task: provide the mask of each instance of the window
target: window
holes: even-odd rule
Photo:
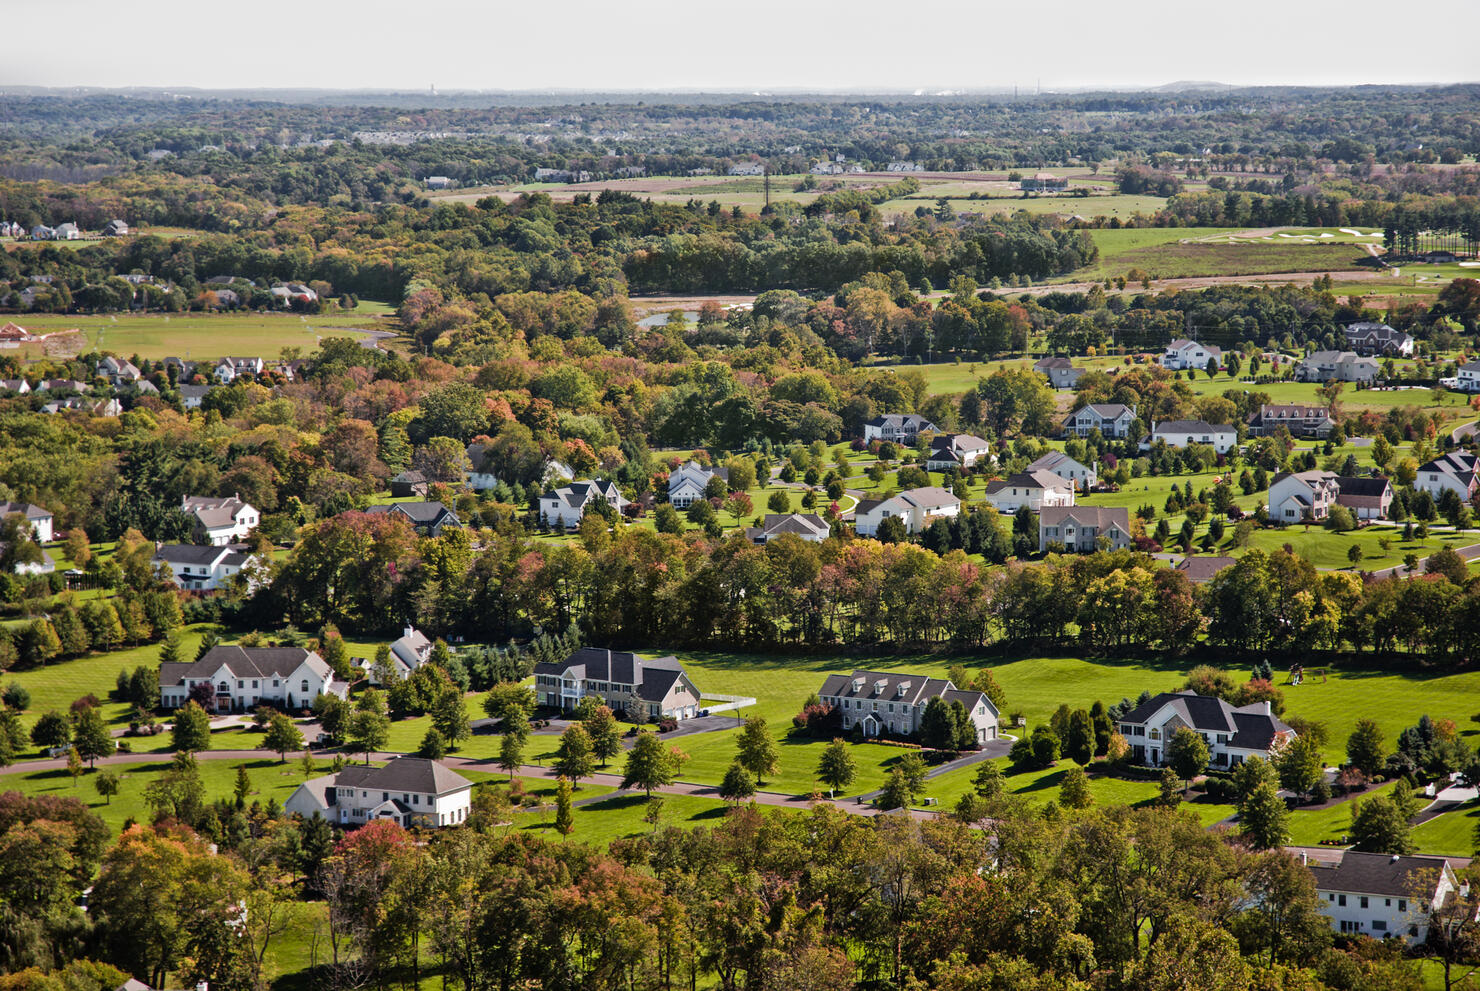
[[[309,683],[307,679],[303,679],[301,683],[301,691],[305,693],[309,691]]]
[[[1386,932],[1388,927],[1386,921],[1382,920],[1372,920],[1371,924],[1371,928],[1373,931]]]
[[[1398,908],[1400,912],[1407,912],[1407,899],[1399,899],[1398,904]]]
[[[389,799],[387,792],[382,792],[382,801],[388,801]]]
[[[1369,907],[1369,898],[1366,896],[1361,896],[1359,900],[1359,907],[1365,909]]]
[[[245,687],[244,680],[237,680],[237,688],[242,689]]]
[[[280,683],[279,679],[274,678],[273,681],[273,687],[275,688],[280,687]]]
[[[1338,896],[1338,905],[1344,907],[1347,903],[1347,896],[1343,894]]]
[[[252,688],[255,689],[259,688],[259,681],[254,679],[252,682]]]

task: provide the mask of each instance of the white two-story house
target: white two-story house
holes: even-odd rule
[[[1083,506],[1043,507],[1039,519],[1039,550],[1046,552],[1053,544],[1062,545],[1068,552],[1087,553],[1100,549],[1102,539],[1107,550],[1118,550],[1130,546],[1132,539],[1128,508],[1122,507]]]
[[[51,511],[31,503],[7,501],[0,503],[0,519],[13,515],[20,515],[31,528],[34,541],[43,544],[54,541],[54,517]]]
[[[1320,912],[1331,920],[1332,927],[1342,933],[1367,935],[1379,939],[1392,937],[1416,946],[1427,939],[1430,913],[1443,905],[1448,896],[1460,887],[1447,858],[1430,856],[1405,856],[1347,850],[1339,853],[1333,862],[1322,857],[1307,859],[1306,864],[1315,881]]]
[[[1413,487],[1419,491],[1426,491],[1437,501],[1446,489],[1452,490],[1465,502],[1471,501],[1480,490],[1480,457],[1457,449],[1424,464],[1418,469]]]
[[[1200,695],[1186,690],[1174,693],[1162,693],[1120,717],[1119,731],[1130,745],[1133,759],[1138,763],[1160,765],[1166,763],[1166,746],[1181,728],[1189,729],[1203,736],[1210,753],[1210,768],[1232,768],[1255,755],[1268,759],[1271,749],[1294,739],[1295,731],[1272,714],[1269,702],[1260,702],[1236,708],[1220,698]]]
[[[642,717],[653,720],[668,718],[681,721],[698,715],[701,696],[677,659],[672,656],[650,659],[632,653],[585,647],[576,651],[563,662],[546,662],[536,665],[534,673],[536,697],[540,704],[562,710],[573,710],[587,696],[595,697],[614,710],[627,712],[629,718]]]
[[[404,827],[440,828],[463,824],[471,812],[472,782],[437,762],[422,758],[402,756],[382,766],[352,764],[333,774],[309,780],[300,785],[284,804],[284,812],[310,819],[317,816],[342,826],[362,825],[375,820],[388,820]]]
[[[991,462],[990,445],[985,439],[965,434],[942,434],[933,438],[926,464],[927,469],[932,471],[967,470],[984,461]]]
[[[1480,392],[1480,360],[1462,364],[1457,367],[1456,382],[1457,389],[1468,392]]]
[[[1153,423],[1151,435],[1141,443],[1142,450],[1149,449],[1154,442],[1162,440],[1168,447],[1183,448],[1195,443],[1211,446],[1219,454],[1227,453],[1237,445],[1237,430],[1232,425],[1212,424],[1202,421],[1178,420]]]
[[[859,536],[872,537],[886,518],[897,517],[901,520],[907,533],[912,535],[920,532],[937,518],[949,518],[960,514],[960,499],[943,488],[932,486],[907,490],[889,498],[877,500],[861,500],[855,508],[854,516],[855,530]]]
[[[562,526],[567,529],[578,528],[588,506],[596,500],[603,500],[619,512],[630,503],[621,494],[613,482],[602,480],[584,480],[574,482],[546,493],[539,500],[541,522],[549,526]]]
[[[920,414],[883,414],[863,424],[863,438],[866,442],[875,440],[892,442],[900,444],[913,444],[919,433],[938,431],[936,425]]]
[[[347,698],[349,685],[335,679],[332,668],[317,653],[300,647],[245,648],[237,645],[217,645],[195,662],[161,663],[159,673],[161,706],[167,710],[185,705],[197,684],[209,685],[211,702],[217,711],[247,711],[264,704],[285,710],[307,708],[321,692]]]
[[[222,545],[174,545],[160,544],[151,562],[157,569],[162,566],[168,569],[175,584],[186,591],[216,591],[226,587],[232,577],[238,573],[259,566],[262,562],[254,555]]]
[[[1009,514],[1015,513],[1024,505],[1035,513],[1047,507],[1074,506],[1076,498],[1075,484],[1050,471],[1035,469],[991,481],[985,489],[984,500],[995,507],[1000,513]]]
[[[1159,359],[1160,365],[1169,370],[1195,369],[1199,371],[1205,370],[1212,363],[1220,369],[1223,365],[1223,351],[1215,346],[1202,344],[1186,339],[1179,339],[1171,342]]]
[[[860,726],[864,735],[870,737],[886,734],[908,736],[918,732],[926,707],[932,698],[940,698],[948,704],[959,701],[965,709],[976,731],[977,743],[984,743],[997,738],[999,711],[984,693],[957,689],[951,681],[916,674],[856,670],[849,675],[836,674],[828,676],[818,694],[820,701],[838,711],[844,731]]]
[[[1097,429],[1105,438],[1125,438],[1136,419],[1136,407],[1117,403],[1089,404],[1071,413],[1064,423],[1065,436],[1085,437]]]
[[[675,508],[684,509],[705,498],[705,491],[711,479],[717,477],[728,483],[729,469],[724,467],[706,467],[693,460],[689,460],[673,470],[668,479],[667,493],[669,501]]]
[[[1050,451],[1027,466],[1027,472],[1047,471],[1071,483],[1075,488],[1087,491],[1098,483],[1097,469],[1082,464],[1062,451]]]
[[[238,542],[246,538],[260,521],[260,513],[253,507],[235,495],[229,497],[185,496],[180,509],[193,519],[195,539],[205,543],[218,546]]]

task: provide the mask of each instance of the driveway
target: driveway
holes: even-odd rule
[[[1480,558],[1480,544],[1473,544],[1463,547],[1455,548],[1456,552],[1463,561],[1470,561]],[[1408,573],[1405,565],[1398,565],[1374,572],[1372,577],[1380,579]],[[1417,569],[1413,574],[1421,574],[1429,557],[1425,556],[1419,560]]]

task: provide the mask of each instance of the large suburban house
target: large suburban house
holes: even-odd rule
[[[1056,389],[1073,388],[1085,372],[1085,369],[1074,367],[1070,359],[1066,357],[1053,356],[1040,359],[1033,364],[1033,370],[1047,377],[1051,386]]]
[[[178,387],[184,409],[196,409],[200,408],[205,397],[209,394],[211,387],[204,385],[190,385],[186,384]]]
[[[960,702],[974,725],[978,744],[997,739],[999,711],[984,693],[957,689],[951,681],[910,673],[855,670],[850,675],[834,674],[827,678],[818,694],[820,701],[840,714],[842,729],[849,730],[859,727],[866,738],[887,734],[903,736],[913,735],[919,731],[926,706],[932,699],[940,698],[947,703]]]
[[[906,532],[913,535],[922,531],[935,519],[958,516],[961,502],[954,494],[940,487],[931,486],[908,490],[886,499],[861,500],[856,507],[854,515],[855,529],[859,536],[874,536],[885,519],[896,516],[902,521]]]
[[[12,566],[12,573],[24,576],[30,576],[53,573],[56,569],[56,561],[42,548],[39,561],[16,561]],[[3,557],[8,550],[10,545],[4,541],[0,541],[0,557]]]
[[[1097,470],[1092,467],[1087,467],[1062,451],[1050,451],[1027,466],[1027,472],[1047,471],[1069,482],[1077,488],[1088,490],[1098,483]]]
[[[1463,451],[1456,450],[1436,458],[1419,467],[1414,482],[1415,490],[1428,492],[1436,501],[1446,489],[1452,490],[1465,502],[1471,501],[1480,490],[1480,457]]]
[[[708,468],[693,460],[689,460],[673,470],[668,479],[668,500],[675,508],[684,509],[705,498],[706,487],[712,478],[717,477],[728,483],[728,469],[723,467]]]
[[[541,496],[539,501],[541,522],[549,526],[559,525],[572,530],[579,526],[588,505],[597,500],[603,500],[619,512],[628,504],[614,483],[604,480],[582,480],[553,490]]]
[[[1382,354],[1394,356],[1412,356],[1414,348],[1414,340],[1411,335],[1399,331],[1384,323],[1363,321],[1351,324],[1345,328],[1345,334],[1348,345],[1359,354],[1366,355]]]
[[[1084,506],[1043,507],[1039,517],[1039,551],[1046,551],[1054,544],[1062,545],[1066,551],[1084,553],[1096,551],[1102,538],[1106,541],[1108,550],[1118,550],[1130,546],[1132,539],[1128,509],[1124,507]]]
[[[816,543],[820,543],[830,535],[830,526],[820,515],[812,514],[791,513],[793,514],[767,514],[764,518],[762,526],[746,528],[747,539],[756,544],[764,544],[784,534],[791,534],[805,541]]]
[[[1293,437],[1325,437],[1336,425],[1326,406],[1301,404],[1262,404],[1257,411],[1248,416],[1248,431],[1251,436],[1273,435],[1282,427],[1286,428]]]
[[[1330,471],[1313,470],[1294,473],[1282,472],[1273,477],[1268,493],[1268,512],[1270,521],[1275,523],[1318,522],[1328,518],[1332,505],[1346,506],[1357,520],[1385,519],[1395,493],[1390,482],[1385,477],[1341,477]]]
[[[1158,358],[1160,365],[1169,370],[1182,370],[1191,368],[1200,371],[1207,369],[1210,363],[1219,368],[1223,366],[1223,351],[1216,346],[1199,344],[1198,342],[1186,339],[1177,339],[1168,344],[1165,352]]]
[[[224,385],[243,377],[251,378],[261,374],[264,368],[264,361],[259,357],[227,357],[220,359],[213,371],[214,377]]]
[[[209,685],[216,710],[248,711],[263,703],[285,710],[308,708],[321,692],[347,699],[349,686],[345,682],[336,680],[332,668],[316,653],[300,647],[251,648],[232,645],[218,645],[194,662],[160,664],[161,707],[168,709],[178,708],[190,700],[192,688],[199,684]]]
[[[546,662],[536,665],[534,672],[536,697],[540,704],[562,710],[573,710],[587,696],[595,697],[615,711],[626,711],[629,717],[642,716],[653,720],[667,718],[682,720],[697,716],[701,695],[674,656],[651,659],[632,653],[585,647],[574,652],[564,662]]]
[[[1023,505],[1036,513],[1047,507],[1065,507],[1075,505],[1075,484],[1050,471],[1039,469],[1034,469],[989,482],[985,490],[984,500],[1002,513],[1009,514],[1016,513]]]
[[[404,680],[428,661],[432,648],[432,642],[418,630],[410,626],[405,626],[401,637],[389,645],[389,663],[396,680]],[[368,671],[368,680],[373,684],[381,684],[379,677],[372,664]]]
[[[1429,915],[1460,887],[1449,861],[1442,857],[1359,852],[1346,849],[1334,860],[1311,858],[1305,862],[1314,879],[1320,912],[1331,920],[1332,927],[1345,934],[1364,934],[1378,939],[1395,937],[1415,946],[1427,940]]]
[[[419,535],[431,537],[440,537],[444,529],[451,527],[460,527],[461,523],[454,511],[439,501],[413,501],[389,504],[371,505],[366,511],[372,514],[381,514],[402,517],[409,521]]]
[[[1123,438],[1128,436],[1131,426],[1136,419],[1136,407],[1120,404],[1089,404],[1073,412],[1066,420],[1064,426],[1066,436],[1085,437],[1097,429],[1105,438]]]
[[[926,462],[927,470],[946,471],[957,468],[964,470],[971,468],[983,460],[991,460],[989,443],[981,438],[965,434],[940,434],[931,440],[931,450]]]
[[[1298,381],[1317,382],[1340,381],[1347,382],[1373,382],[1379,373],[1379,366],[1373,358],[1360,356],[1351,351],[1322,350],[1313,352],[1295,367],[1295,376]]]
[[[224,588],[233,575],[260,563],[255,556],[225,545],[160,544],[151,562],[157,568],[162,566],[168,569],[175,584],[186,591],[215,591]]]
[[[920,414],[883,414],[863,424],[863,440],[868,441],[876,440],[907,444],[913,444],[918,434],[922,432],[936,432],[938,427]]]
[[[1196,421],[1177,420],[1153,423],[1150,437],[1142,442],[1142,448],[1147,449],[1157,441],[1163,441],[1168,447],[1182,448],[1194,443],[1212,446],[1217,453],[1224,454],[1234,448],[1237,442],[1237,431],[1233,426]]]
[[[237,542],[245,538],[260,521],[260,513],[253,507],[234,495],[230,497],[185,496],[181,506],[182,511],[193,519],[195,538],[206,543],[219,546]]]
[[[120,387],[132,384],[143,378],[142,374],[138,368],[126,359],[107,354],[97,364],[95,371],[98,376],[106,379],[115,387]]]
[[[1469,392],[1480,392],[1480,360],[1462,364],[1457,367],[1456,386],[1458,390]]]
[[[388,820],[404,827],[438,828],[462,824],[471,812],[472,782],[441,764],[425,758],[401,756],[382,766],[351,764],[336,773],[304,781],[284,803],[284,812],[310,819],[319,817],[342,826],[362,825],[375,820]]]
[[[0,519],[10,515],[21,515],[30,526],[36,542],[44,544],[54,540],[53,524],[54,518],[51,511],[30,503],[8,501],[0,503]]]
[[[1273,715],[1267,700],[1236,708],[1220,698],[1199,695],[1189,689],[1180,692],[1160,694],[1120,717],[1119,730],[1131,747],[1133,759],[1139,763],[1159,765],[1164,763],[1166,746],[1180,728],[1186,728],[1200,734],[1209,746],[1211,768],[1231,768],[1256,755],[1268,759],[1271,749],[1294,738],[1295,731]]]

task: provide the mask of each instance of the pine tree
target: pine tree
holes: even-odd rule
[[[1070,718],[1067,733],[1064,740],[1064,755],[1081,765],[1087,765],[1094,757],[1096,739],[1094,726],[1089,712],[1084,709],[1075,709]]]
[[[251,782],[245,765],[239,764],[236,768],[234,788],[234,793],[237,809],[245,808],[245,801],[251,790]]]
[[[1002,771],[1000,765],[995,760],[987,760],[982,762],[973,778],[973,788],[976,794],[984,798],[993,798],[1000,794],[1004,788]]]

